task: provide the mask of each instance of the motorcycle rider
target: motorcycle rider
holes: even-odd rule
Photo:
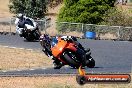
[[[54,60],[53,65],[54,63],[54,68],[57,69],[61,68],[63,65],[58,59],[53,56],[50,48],[55,46],[57,44],[58,40],[58,38],[61,38],[63,40],[73,42],[80,48],[84,50],[85,50],[86,53],[90,51],[89,47],[88,49],[84,49],[84,48],[77,40],[74,36],[56,36],[52,38],[48,35],[46,34],[42,35],[40,37],[40,42],[43,47],[43,50],[42,51],[49,57],[53,60]],[[47,46],[48,48],[45,47],[44,44],[45,41],[42,40],[46,40],[46,42],[48,42]],[[92,53],[87,53],[90,54]]]
[[[63,66],[59,60],[53,56],[51,49],[52,45],[51,47],[52,39],[54,38],[52,38],[48,35],[46,34],[44,34],[40,36],[40,43],[43,48],[42,51],[49,57],[53,60],[54,68],[54,69],[58,69],[62,67]]]
[[[25,27],[28,29],[32,30],[30,31],[38,30],[39,33],[42,34],[39,32],[39,29],[36,22],[31,18],[25,16],[21,13],[20,12],[17,16],[16,20],[15,18],[16,31],[20,36],[21,38],[22,36],[22,32]]]
[[[85,50],[85,52],[89,52],[90,50],[90,48],[86,49],[78,42],[76,37],[72,36],[63,36],[60,38],[66,41],[74,42],[79,48]]]

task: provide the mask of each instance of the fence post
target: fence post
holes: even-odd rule
[[[46,30],[47,25],[46,21],[46,17],[44,21],[45,21],[45,27],[44,25],[45,29],[44,27],[45,33],[46,34],[47,33]]]
[[[9,31],[11,34],[11,30],[12,22],[12,18],[10,18],[10,31]]]
[[[120,35],[121,26],[119,26],[119,28],[117,32],[118,39],[119,41],[121,36]]]
[[[85,37],[85,33],[83,33],[84,29],[84,24],[82,22],[82,29],[81,29],[84,37]]]

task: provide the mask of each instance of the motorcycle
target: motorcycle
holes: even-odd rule
[[[50,45],[45,42],[47,41],[43,41],[43,44],[41,44],[44,48],[46,52],[46,50],[49,51],[47,50],[51,51],[50,55],[51,53],[55,58],[56,59],[60,61],[62,65],[68,65],[74,68],[79,68],[80,66],[84,67],[86,66],[90,68],[93,68],[95,65],[95,60],[91,57],[91,53],[89,49],[89,52],[86,52],[82,47],[78,47],[81,45],[78,45],[74,42],[75,36],[74,39],[64,40],[63,40],[60,36],[57,40],[54,36],[51,40],[51,47],[48,46]],[[60,69],[62,67],[59,67],[56,69]]]
[[[27,41],[39,40],[40,36],[39,30],[38,29],[32,30],[25,28],[22,30],[22,35],[21,33],[20,37],[24,37]]]
[[[18,35],[21,37],[23,37],[28,41],[39,40],[41,34],[39,30],[38,24],[36,22],[32,22],[30,19],[26,19],[26,20],[18,25],[19,29],[20,28],[22,33]],[[32,26],[34,26],[36,25],[36,29],[32,30]],[[31,26],[29,26],[30,24]]]

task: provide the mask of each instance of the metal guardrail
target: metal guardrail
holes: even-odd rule
[[[62,22],[56,22],[57,26],[56,29],[59,30],[58,34],[69,35],[73,35],[79,37],[85,37],[85,33],[88,31],[92,31],[92,30],[96,32],[96,38],[99,39],[108,39],[123,40],[132,40],[132,27],[115,26],[102,25],[88,24],[78,23]],[[0,32],[9,32],[13,33],[17,32],[15,30],[16,28],[14,23],[15,19],[16,18],[9,18],[5,20],[3,17],[2,21],[0,18]],[[47,30],[46,29],[51,26],[51,19],[43,19],[41,20],[36,20],[36,21],[39,25],[39,27],[41,31],[45,31],[45,34]]]
[[[16,32],[16,25],[13,23],[15,22],[15,18],[2,18],[4,19],[0,19],[0,32]],[[50,27],[50,23],[51,19],[47,18],[46,19],[36,20],[35,20],[38,24],[39,25],[39,29],[42,31],[46,30],[46,28]]]
[[[82,34],[80,35],[78,36],[80,37],[85,37],[85,33],[88,31],[92,31],[96,32],[96,38],[99,39],[109,39],[124,40],[132,40],[132,27],[115,26],[102,25],[88,24],[78,23],[62,22],[57,22],[57,30],[61,31],[60,32],[60,34],[65,33],[66,33],[66,34],[71,32],[72,36],[73,34],[73,32],[77,31],[75,32]]]

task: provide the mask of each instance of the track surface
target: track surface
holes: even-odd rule
[[[90,48],[92,52],[92,57],[95,59],[96,63],[96,67],[94,68],[85,68],[86,72],[91,73],[125,73],[129,73],[131,72],[132,58],[132,42],[124,41],[120,41],[102,40],[93,40],[83,39],[79,39],[80,43],[86,48]],[[38,75],[55,74],[76,74],[77,72],[77,70],[76,69],[72,69],[69,67],[63,67],[60,69],[59,70],[55,70],[51,67],[47,68],[41,68],[29,70],[15,71],[10,71],[4,72],[0,71],[0,75],[2,76],[9,75]],[[16,35],[0,35],[0,45],[8,46],[12,47],[23,48],[37,50],[41,50],[41,46],[40,46],[39,42],[27,42],[22,38]]]

